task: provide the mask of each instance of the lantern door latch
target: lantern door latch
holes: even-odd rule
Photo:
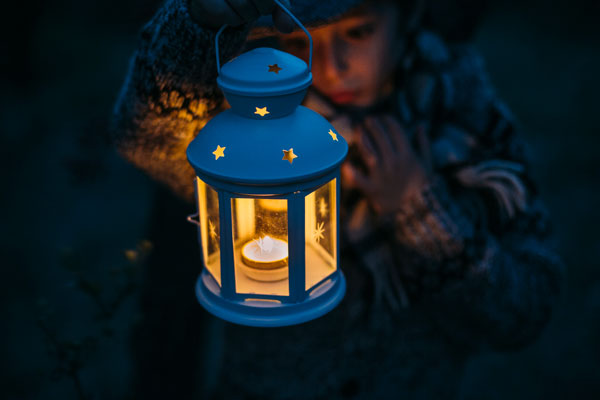
[[[200,223],[198,219],[199,215],[199,214],[197,211],[196,213],[188,215],[186,219],[187,219],[187,221],[198,226],[200,226]]]

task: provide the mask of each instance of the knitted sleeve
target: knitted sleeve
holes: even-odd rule
[[[132,58],[127,76],[115,106],[112,123],[112,135],[119,151],[128,160],[157,180],[165,184],[186,199],[193,200],[193,170],[186,160],[186,148],[201,128],[217,113],[223,108],[223,97],[216,84],[217,75],[214,46],[215,31],[197,26],[188,13],[187,0],[168,0],[150,22],[143,27],[138,48]],[[229,59],[242,48],[247,32],[244,28],[228,28],[220,39],[222,60]]]
[[[460,49],[454,62],[444,61],[433,75],[438,87],[440,100],[436,114],[442,117],[431,137],[436,172],[432,183],[412,198],[395,217],[394,226],[396,264],[409,297],[420,300],[444,332],[465,345],[476,347],[513,348],[527,343],[537,336],[547,321],[558,294],[562,273],[562,263],[550,249],[547,219],[528,173],[527,164],[510,115],[494,95],[483,71],[481,60],[469,50]],[[414,92],[412,97],[418,106],[419,94]]]
[[[470,347],[489,345],[496,349],[515,348],[528,343],[536,337],[548,320],[559,291],[562,265],[558,257],[549,248],[546,218],[537,200],[531,199],[524,210],[517,213],[500,228],[488,226],[484,213],[499,212],[494,205],[487,204],[483,198],[485,194],[463,189],[461,195],[451,194],[447,184],[440,179],[415,197],[405,213],[398,214],[396,224],[396,239],[401,245],[396,248],[395,254],[402,278],[410,297],[420,299],[442,330],[452,338]]]

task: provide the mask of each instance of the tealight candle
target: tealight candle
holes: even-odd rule
[[[251,278],[263,281],[273,281],[283,279],[287,277],[288,256],[288,244],[286,241],[265,235],[264,237],[247,242],[243,247],[241,252],[242,260],[246,267],[242,270]]]

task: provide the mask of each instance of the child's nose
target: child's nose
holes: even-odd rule
[[[321,65],[321,71],[326,80],[330,82],[336,82],[341,79],[348,67],[346,60],[346,50],[343,42],[334,38],[331,42],[320,44],[317,55],[319,62]]]

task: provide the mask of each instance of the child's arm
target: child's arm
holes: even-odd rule
[[[443,330],[453,338],[471,346],[489,345],[496,348],[508,348],[526,344],[536,337],[548,320],[559,291],[563,265],[550,247],[548,222],[529,174],[526,159],[511,116],[497,99],[487,80],[480,57],[465,48],[456,50],[454,65],[441,68],[442,93],[446,94],[445,119],[432,139],[432,147],[437,171],[430,185],[414,196],[402,212],[396,214],[396,239],[404,250],[403,258],[413,261],[405,264],[405,280],[417,275],[415,290],[422,292],[433,316]]]
[[[175,192],[189,200],[193,200],[193,171],[186,159],[186,147],[197,133],[223,106],[223,97],[216,84],[216,70],[214,46],[215,30],[203,29],[192,20],[188,13],[188,0],[168,0],[149,23],[143,28],[138,48],[132,59],[127,77],[115,107],[113,119],[113,137],[122,155],[154,178],[172,188]],[[228,60],[242,48],[247,33],[244,28],[229,28],[222,34],[221,60]]]
[[[562,267],[560,260],[549,248],[547,221],[539,203],[528,187],[526,205],[500,224],[491,220],[506,211],[496,202],[494,190],[514,191],[508,182],[495,182],[504,188],[495,189],[456,187],[452,190],[448,187],[457,183],[448,183],[440,176],[436,181],[410,200],[405,212],[396,214],[397,265],[411,294],[419,296],[441,328],[451,337],[474,347],[486,344],[496,348],[508,348],[526,344],[536,337],[548,320],[559,290]],[[493,168],[480,172],[484,174],[494,173]],[[507,179],[524,179],[524,176],[514,176]]]

